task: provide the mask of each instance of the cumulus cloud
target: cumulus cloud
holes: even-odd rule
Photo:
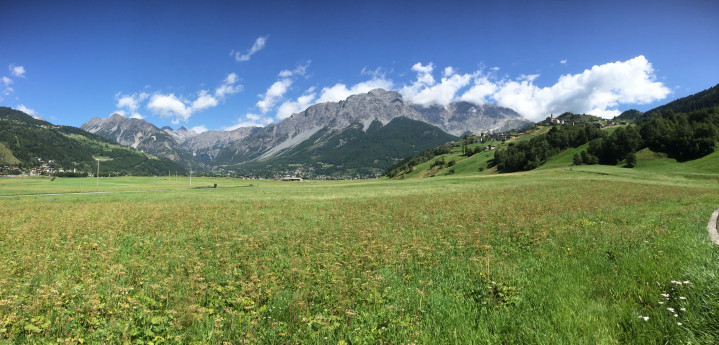
[[[0,80],[6,86],[7,86],[13,83],[13,80],[7,77],[8,76],[3,76]]]
[[[478,76],[474,78],[474,82],[472,86],[458,98],[460,100],[481,105],[487,103],[487,98],[492,95],[498,90],[498,86],[489,80],[487,76],[478,75]]]
[[[12,75],[17,77],[24,78],[25,76],[26,71],[24,67],[22,66],[16,66],[11,64],[10,66],[9,64],[9,69]]]
[[[496,79],[480,70],[471,74],[459,74],[451,67],[443,69],[443,78],[438,82],[433,78],[434,65],[418,63],[411,67],[417,74],[417,79],[411,84],[403,86],[399,91],[408,102],[425,107],[435,105],[444,106],[455,100],[463,100],[478,104],[482,104],[493,101],[502,106],[513,109],[528,119],[535,121],[540,120],[551,113],[561,113],[567,111],[578,113],[586,113],[606,117],[613,117],[621,112],[616,108],[621,104],[646,104],[665,98],[671,91],[660,82],[655,81],[654,68],[643,55],[632,59],[597,65],[578,74],[569,74],[561,76],[555,84],[547,87],[540,87],[534,84],[540,75],[520,75],[516,80]]]
[[[392,81],[384,78],[377,77],[370,80],[358,83],[350,86],[340,83],[330,87],[323,87],[318,96],[314,87],[307,90],[299,97],[295,99],[283,102],[277,109],[275,117],[278,120],[282,120],[296,113],[302,112],[310,106],[316,104],[330,102],[336,102],[347,99],[351,95],[366,93],[376,88],[390,89],[393,85]]]
[[[242,89],[242,85],[238,85],[239,77],[234,73],[230,73],[225,79],[221,85],[215,89],[215,96],[219,98],[223,98],[228,95],[234,94],[240,92]]]
[[[25,113],[36,119],[45,121],[44,120],[36,111],[27,107],[23,104],[19,104],[16,108],[16,109]]]
[[[271,85],[264,94],[259,95],[260,99],[256,104],[262,114],[265,114],[274,109],[288,91],[296,79],[297,77],[305,75],[311,61],[309,60],[301,64],[298,64],[296,68],[291,70],[283,70],[278,73],[279,80],[278,80]]]
[[[253,55],[264,48],[267,40],[268,36],[259,36],[255,41],[253,45],[250,50],[243,54],[243,53],[237,51],[231,50],[230,55],[234,57],[237,62],[249,61],[252,55]]]
[[[567,60],[565,59],[561,60],[560,59],[560,64],[564,64],[563,65],[567,63]]]
[[[315,99],[316,95],[314,91],[314,86],[306,91],[303,95],[294,100],[287,101],[283,103],[279,106],[275,117],[279,120],[285,119],[295,113],[298,113],[304,110],[311,105],[312,105]]]
[[[566,111],[578,113],[586,113],[606,117],[616,116],[621,112],[616,108],[620,104],[645,104],[665,98],[671,91],[661,83],[654,80],[654,70],[652,66],[644,56],[640,56],[623,62],[619,61],[595,66],[578,74],[569,74],[561,76],[555,85],[541,88],[533,84],[534,78],[526,78],[522,80],[501,82],[493,97],[499,105],[512,108],[530,120],[539,120],[551,113],[560,113]]]
[[[142,119],[144,118],[138,111],[141,102],[145,101],[149,96],[149,94],[143,92],[141,93],[134,93],[130,95],[122,95],[119,93],[115,95],[117,101],[116,106],[119,109],[115,112],[124,116],[128,113],[131,114],[130,118],[135,118]]]
[[[444,106],[455,100],[455,94],[461,89],[468,85],[472,79],[473,75],[467,74],[457,74],[451,66],[444,69],[444,76],[438,84],[432,75],[434,64],[423,65],[417,62],[411,69],[417,72],[417,78],[415,82],[400,89],[400,92],[408,102],[422,106],[427,107],[435,105],[440,106]]]
[[[352,95],[366,93],[374,89],[380,88],[385,89],[390,89],[393,85],[392,81],[382,78],[373,78],[373,79],[355,84],[348,88],[346,85],[339,83],[331,87],[326,87],[322,89],[320,97],[315,103],[336,102],[347,98]]]
[[[198,98],[192,103],[191,107],[193,111],[200,111],[209,108],[217,106],[218,100],[214,96],[209,94],[206,90],[201,90],[198,94]]]
[[[173,123],[178,123],[179,118],[186,122],[188,121],[192,111],[191,108],[187,107],[183,101],[179,99],[173,94],[166,95],[156,94],[151,97],[147,107],[148,109],[162,117],[174,118]]]
[[[273,83],[267,90],[262,96],[261,94],[262,99],[255,104],[259,107],[260,111],[264,114],[271,110],[287,91],[292,84],[293,80],[289,78],[284,78]]]
[[[138,111],[143,103],[147,102],[146,108],[161,117],[167,117],[172,118],[172,123],[177,124],[181,121],[187,122],[193,113],[217,106],[221,102],[228,96],[242,91],[242,85],[238,84],[240,78],[234,73],[230,73],[224,79],[220,85],[216,88],[213,93],[209,90],[201,90],[197,92],[195,99],[183,97],[182,95],[168,94],[157,92],[151,95],[145,92],[129,94],[123,94],[119,93],[115,95],[117,110],[114,112],[126,117],[129,114],[131,118],[145,118]]]

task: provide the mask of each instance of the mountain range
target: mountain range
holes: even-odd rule
[[[223,173],[256,174],[264,169],[276,172],[310,174],[369,174],[378,173],[405,157],[450,140],[467,133],[481,133],[503,131],[531,124],[512,109],[489,104],[479,105],[466,102],[455,102],[445,106],[422,107],[405,102],[399,92],[376,89],[367,93],[350,96],[345,101],[316,104],[277,123],[262,127],[244,127],[229,131],[209,131],[197,133],[184,127],[174,130],[169,127],[159,128],[143,120],[126,118],[116,114],[106,118],[94,118],[82,125],[82,129],[140,150],[169,159],[189,169],[218,171]],[[398,135],[408,139],[398,142]]]

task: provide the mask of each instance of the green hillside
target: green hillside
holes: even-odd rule
[[[103,161],[100,165],[100,174],[165,175],[169,170],[184,173],[184,169],[166,159],[162,159],[114,143],[104,138],[70,126],[57,126],[45,121],[35,119],[19,111],[0,106],[0,151],[3,164],[27,169],[45,166],[56,170],[61,169],[95,173],[97,168],[96,158]]]
[[[699,93],[678,99],[662,106],[655,108],[646,112],[645,116],[656,113],[660,113],[671,110],[672,112],[685,113],[719,106],[719,83],[717,85]]]
[[[484,151],[468,157],[462,154],[461,147],[453,146],[450,152],[435,156],[430,160],[413,166],[411,171],[394,178],[417,178],[450,175],[498,174],[496,167],[492,168],[492,163],[496,150]],[[683,162],[680,162],[664,153],[655,152],[648,148],[644,148],[636,152],[638,163],[635,169],[652,173],[687,174],[701,175],[706,174],[719,174],[719,152],[717,151],[700,158]],[[569,168],[574,165],[574,155],[587,151],[590,145],[586,143],[577,147],[569,147],[549,157],[542,165],[535,169],[540,171],[556,169]],[[511,145],[513,146],[520,142],[527,143],[539,134],[547,133],[550,128],[541,126],[534,131],[523,135],[505,143],[497,142],[488,142],[469,145],[470,148],[492,145],[500,149],[505,149]],[[603,133],[610,135],[624,126],[615,126],[602,129]],[[437,161],[451,162],[456,161],[453,165],[436,166]],[[626,161],[622,160],[611,166],[622,167]]]

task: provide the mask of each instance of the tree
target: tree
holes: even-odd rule
[[[582,159],[579,153],[575,153],[573,157],[573,164],[576,165],[580,165],[582,163]]]
[[[627,154],[626,158],[626,162],[625,167],[629,168],[633,168],[636,167],[637,162],[637,158],[635,153],[632,152],[632,153]]]

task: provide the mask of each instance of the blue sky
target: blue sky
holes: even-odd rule
[[[106,117],[115,112],[144,119],[160,127],[165,125],[217,130],[276,122],[315,103],[345,99],[348,95],[379,87],[400,91],[407,101],[424,106],[443,105],[455,100],[495,103],[512,108],[531,120],[566,111],[593,113],[607,117],[631,108],[644,110],[719,84],[719,1],[400,1],[365,1],[169,2],[137,1],[45,2],[0,0],[0,105],[20,109],[57,124],[79,126],[94,116]]]

